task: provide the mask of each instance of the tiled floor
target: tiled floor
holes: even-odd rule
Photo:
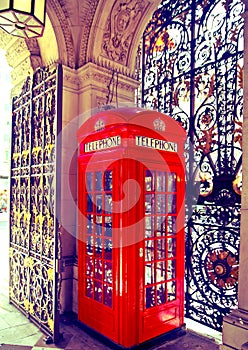
[[[56,345],[52,344],[48,345],[44,342],[44,336],[35,325],[34,325],[13,306],[8,303],[8,271],[7,267],[8,263],[8,237],[7,222],[4,222],[3,217],[0,216],[0,238],[1,242],[0,255],[0,341],[0,350],[46,350],[50,349],[81,350],[108,350],[113,348],[105,344],[95,337],[91,336],[78,326],[73,320],[63,319],[61,323],[61,332],[64,338]],[[165,350],[219,350],[218,341],[220,341],[220,335],[212,333],[212,331],[201,329],[199,325],[193,327],[189,321],[188,325],[198,332],[204,333],[205,337],[188,330],[185,335],[175,339],[151,346],[151,344],[142,349]]]

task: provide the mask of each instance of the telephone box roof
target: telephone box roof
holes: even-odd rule
[[[125,124],[136,126],[143,127],[150,130],[154,130],[158,133],[162,135],[168,134],[175,135],[177,139],[185,140],[186,136],[186,132],[180,124],[171,117],[163,113],[157,111],[140,108],[132,107],[124,107],[122,108],[112,109],[101,111],[95,114],[83,123],[77,132],[77,139],[79,144],[87,135],[103,130],[107,130],[107,128],[122,126]]]

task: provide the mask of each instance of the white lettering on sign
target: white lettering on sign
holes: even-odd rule
[[[150,148],[163,151],[173,152],[177,152],[178,150],[178,144],[174,142],[157,139],[144,136],[136,136],[136,146]]]
[[[84,149],[85,153],[94,151],[98,151],[107,149],[119,146],[121,145],[121,137],[119,136],[112,136],[114,137],[109,137],[104,139],[93,141],[85,144]]]

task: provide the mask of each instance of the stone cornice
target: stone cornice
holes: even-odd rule
[[[87,89],[93,87],[101,87],[102,89],[106,89],[111,79],[114,70],[104,67],[100,67],[95,64],[91,62],[85,65],[77,70],[69,68],[70,67],[63,66],[63,74],[64,88],[68,88],[76,91],[81,90]],[[139,83],[136,79],[130,77],[118,72],[118,88],[124,90],[132,92],[138,87]],[[115,75],[116,75],[117,71],[116,70]]]
[[[113,73],[113,69],[108,69],[105,67],[100,67],[92,63],[88,63],[79,69],[78,70],[79,88],[80,90],[89,88],[93,86],[98,87],[98,86],[102,88],[107,90],[108,85],[111,79]],[[132,92],[138,87],[139,83],[138,81],[130,77],[128,77],[119,72],[115,72],[118,74],[118,89]]]
[[[63,87],[67,89],[73,90],[73,91],[77,92],[79,88],[80,81],[79,79],[77,70],[64,66],[63,67]]]

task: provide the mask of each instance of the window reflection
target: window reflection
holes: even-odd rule
[[[176,173],[168,173],[168,192],[176,192]]]
[[[153,171],[147,170],[145,174],[145,192],[144,198],[145,212],[145,223],[144,227],[145,233],[144,246],[144,264],[145,300],[145,308],[151,308],[160,305],[170,301],[175,300],[176,296],[176,236],[176,202],[177,198],[176,189],[176,184],[177,178],[174,172],[167,173],[162,171]]]
[[[85,179],[87,191],[86,210],[87,214],[86,233],[85,280],[86,289],[85,294],[86,296],[106,305],[107,306],[112,307],[113,280],[112,249],[112,176],[113,174],[111,169],[104,172],[104,179],[102,172],[88,172]]]
[[[157,172],[156,183],[156,191],[161,192],[165,192],[166,190],[166,173],[164,172],[159,172],[161,171]]]
[[[105,180],[104,181],[104,190],[107,191],[112,191],[112,172],[111,170],[107,170],[106,172],[105,170],[104,176]]]

